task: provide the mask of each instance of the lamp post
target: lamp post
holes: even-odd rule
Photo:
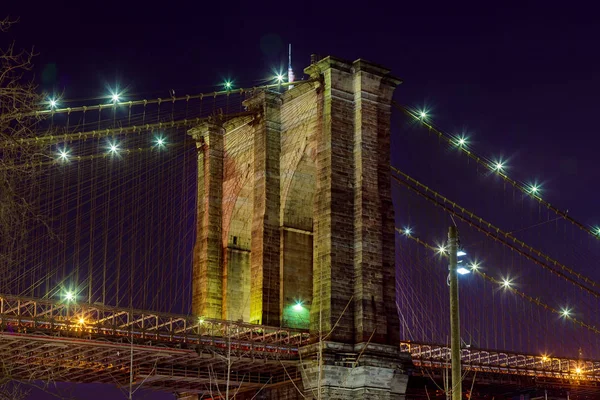
[[[454,226],[450,226],[448,234],[449,256],[449,275],[450,297],[450,316],[451,338],[451,364],[452,386],[451,385],[452,400],[462,400],[461,363],[460,334],[459,303],[458,280],[458,237],[458,229]]]

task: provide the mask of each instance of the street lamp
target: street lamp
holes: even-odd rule
[[[459,245],[458,230],[456,226],[450,226],[448,234],[449,279],[450,293],[451,354],[452,394],[452,400],[462,400],[462,395],[461,359],[460,338],[459,300],[458,283],[458,267]],[[466,255],[465,251],[460,250],[461,255]]]
[[[463,260],[459,258],[467,255],[467,254],[463,249],[459,249],[456,253],[457,257],[457,267],[456,272],[457,270],[458,274],[463,275],[470,274],[471,270],[462,265]]]

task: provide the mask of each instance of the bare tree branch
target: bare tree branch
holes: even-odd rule
[[[48,159],[48,152],[46,147],[37,143],[23,143],[21,139],[36,137],[36,131],[40,128],[41,118],[35,115],[24,117],[39,109],[45,97],[37,91],[37,87],[28,76],[33,67],[32,59],[36,56],[33,50],[29,51],[16,49],[15,43],[11,43],[6,49],[0,49],[0,138],[11,145],[0,147],[0,291],[9,293],[18,268],[13,268],[19,261],[19,255],[23,254],[25,240],[30,232],[33,224],[44,220],[34,201],[37,192],[36,177],[40,171],[40,162]],[[6,32],[18,19],[7,17],[0,21],[0,32]]]

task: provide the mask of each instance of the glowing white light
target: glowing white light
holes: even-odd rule
[[[458,257],[467,255],[467,253],[463,250],[459,250],[458,249],[457,254]]]
[[[471,269],[471,270],[475,271],[479,270],[480,266],[479,263],[475,262],[474,262],[469,265],[469,266]]]
[[[157,137],[156,140],[156,145],[160,147],[164,146],[166,144],[166,140],[162,137]]]
[[[81,316],[78,320],[78,323],[83,325],[84,323],[85,325],[85,319],[82,317]]]
[[[512,284],[512,281],[508,279],[503,279],[502,286],[505,288],[510,288]]]
[[[412,233],[412,229],[409,227],[405,227],[404,230],[404,234],[408,236],[410,236]]]
[[[50,108],[56,108],[58,104],[57,100],[53,99],[50,99],[49,102]]]
[[[113,154],[115,154],[117,153],[119,149],[117,144],[115,143],[110,143],[109,146],[109,152]]]
[[[67,150],[65,149],[61,149],[63,150],[59,150],[59,157],[61,161],[68,161],[69,155]]]
[[[499,161],[494,163],[493,167],[495,170],[500,172],[504,170],[505,166],[503,162]]]
[[[200,324],[204,323],[204,319],[203,317],[199,317],[198,320],[199,324]]]
[[[284,82],[285,78],[286,77],[282,74],[277,74],[276,76],[276,80],[280,83]]]
[[[297,303],[293,306],[294,311],[298,312],[303,310],[303,308],[302,303],[299,302]]]
[[[69,291],[68,290],[65,294],[65,300],[68,301],[74,301],[75,299],[75,294],[73,292]]]
[[[571,310],[568,308],[563,308],[561,312],[561,315],[566,318],[570,316]]]
[[[224,82],[224,88],[228,90],[232,88],[232,81],[231,81],[228,80]]]
[[[437,250],[437,251],[439,254],[443,254],[446,253],[447,250],[445,246],[439,246]]]
[[[111,95],[111,99],[113,103],[119,102],[120,96],[118,93],[114,93]]]
[[[595,227],[594,230],[594,234],[600,236],[600,227]]]
[[[428,116],[427,112],[423,111],[420,111],[419,113],[419,117],[422,119],[426,119]]]
[[[471,271],[468,269],[464,267],[459,267],[457,270],[458,273],[462,275],[469,274]]]
[[[457,143],[459,147],[465,146],[468,142],[468,138],[464,136],[460,136],[457,142]]]
[[[575,370],[575,371],[577,374],[581,374],[582,373],[582,369],[579,367],[578,366]]]
[[[544,354],[542,356],[542,361],[544,362],[548,361],[548,356]]]
[[[535,184],[532,184],[529,189],[532,194],[538,194],[540,190],[539,186]]]

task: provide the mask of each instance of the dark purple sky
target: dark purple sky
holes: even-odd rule
[[[296,75],[309,63],[311,53],[351,59],[364,58],[389,67],[405,82],[397,91],[396,99],[408,105],[429,104],[435,112],[436,122],[449,129],[466,126],[475,133],[481,151],[489,155],[493,150],[511,155],[527,150],[528,156],[519,158],[519,168],[561,187],[559,205],[581,210],[582,216],[593,218],[594,201],[579,194],[597,180],[593,172],[596,156],[595,125],[589,121],[596,112],[595,94],[600,90],[600,57],[594,49],[600,37],[593,10],[524,2],[517,7],[490,8],[486,3],[459,4],[446,2],[372,3],[361,7],[350,2],[189,2],[172,6],[168,3],[152,6],[146,2],[94,3],[84,2],[37,2],[35,11],[23,2],[12,1],[6,12],[21,16],[21,23],[9,33],[23,46],[35,45],[40,55],[36,61],[36,74],[43,90],[63,92],[66,100],[104,96],[106,85],[127,87],[133,97],[166,96],[172,88],[179,94],[211,90],[226,77],[231,77],[238,85],[249,86],[258,84],[280,65],[285,67],[287,43],[292,43]],[[573,181],[571,173],[587,171]]]
[[[552,3],[523,3],[516,7],[490,7],[487,2],[460,5],[455,2],[336,2],[162,2],[154,6],[149,2],[38,2],[34,7],[28,2],[10,0],[2,12],[22,18],[9,34],[22,48],[34,45],[39,53],[34,70],[42,90],[64,93],[64,99],[88,99],[105,95],[107,86],[127,87],[130,97],[167,97],[171,88],[179,95],[211,91],[227,77],[240,86],[261,85],[274,69],[287,66],[287,43],[293,43],[293,67],[299,77],[313,53],[349,59],[364,58],[388,67],[405,82],[398,88],[395,99],[409,106],[429,105],[436,124],[449,130],[468,128],[480,153],[511,157],[512,175],[521,180],[538,179],[545,184],[545,197],[587,224],[600,222],[597,215],[598,147],[600,141],[594,121],[599,103],[596,97],[600,90],[600,54],[596,51],[600,36],[595,10],[565,5],[552,7]],[[427,152],[395,147],[394,160],[402,166],[427,158]],[[431,170],[415,168],[411,173],[432,185],[436,178]],[[508,221],[508,225],[519,226],[518,221]],[[98,398],[106,395],[94,390]]]

